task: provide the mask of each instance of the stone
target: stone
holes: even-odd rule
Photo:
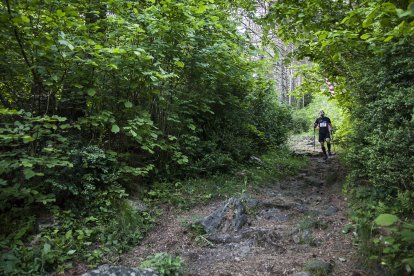
[[[244,194],[241,198],[243,204],[247,209],[251,209],[257,207],[259,205],[259,201],[257,199],[253,198],[248,195]]]
[[[304,229],[306,230],[303,230],[302,234],[302,238],[303,240],[307,240],[311,238],[312,238],[312,231],[308,229]]]
[[[293,274],[291,275],[293,276],[310,276],[312,275],[308,272],[297,272]]]
[[[310,272],[314,274],[321,275],[327,275],[331,272],[332,268],[332,264],[329,263],[322,260],[317,259],[313,259],[313,260],[308,261],[305,266],[305,269]]]
[[[286,209],[284,210],[290,209],[296,205],[296,203],[292,202],[288,202],[282,197],[278,195],[278,196],[273,197],[271,200],[267,200],[260,203],[261,207],[268,208],[273,208],[282,209]]]
[[[300,235],[298,234],[296,234],[292,236],[292,241],[293,239],[294,243],[299,244],[301,241]]]
[[[247,222],[247,215],[245,207],[242,199],[238,198],[230,198],[223,204],[218,208],[211,214],[196,222],[202,225],[206,233],[211,234],[218,233],[234,232],[240,230]]]
[[[303,243],[310,244],[312,244],[311,245],[315,243],[314,239],[312,235],[312,231],[308,229],[303,229],[305,230],[298,232],[300,233],[295,234],[292,236],[292,240],[297,244]]]
[[[287,215],[282,213],[279,209],[275,208],[273,208],[266,210],[262,210],[258,215],[259,218],[263,218],[269,220],[274,220],[280,222],[284,222],[288,220],[288,216]]]
[[[309,176],[303,178],[305,182],[309,185],[319,187],[324,184],[322,180],[315,177]]]
[[[328,207],[324,212],[325,216],[331,216],[335,215],[338,211],[338,208],[332,205]]]
[[[110,266],[106,264],[107,265],[101,265],[96,269],[85,273],[81,275],[84,276],[99,276],[97,275],[104,276],[158,276],[159,274],[155,271],[152,269],[142,269],[130,268],[122,266]]]

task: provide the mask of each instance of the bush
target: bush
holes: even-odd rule
[[[353,121],[352,136],[349,143],[350,147],[347,157],[347,162],[351,172],[348,178],[347,190],[352,197],[353,219],[357,223],[360,234],[360,243],[364,252],[371,259],[379,262],[394,274],[408,273],[414,269],[413,257],[412,220],[413,205],[407,203],[413,200],[414,167],[414,150],[412,143],[414,136],[413,119],[414,97],[414,73],[413,69],[414,63],[408,56],[413,53],[412,46],[403,44],[384,47],[384,56],[365,59],[355,67],[355,72],[362,77],[352,83],[352,88],[356,98],[351,114]],[[390,227],[374,223],[375,219],[382,214],[391,214],[401,218],[401,222]]]
[[[161,275],[182,275],[184,268],[184,262],[182,258],[178,256],[177,257],[170,255],[166,253],[157,253],[154,255],[149,257],[141,263],[140,268],[151,268],[157,271]]]
[[[154,220],[147,212],[138,213],[125,203],[120,204],[119,197],[115,203],[112,195],[120,193],[109,188],[109,192],[95,193],[96,199],[82,208],[65,210],[54,207],[51,211],[49,219],[50,223],[42,226],[33,237],[21,231],[25,225],[18,225],[19,231],[6,237],[1,235],[0,250],[0,274],[11,275],[42,275],[46,273],[56,271],[61,272],[72,267],[73,261],[82,261],[94,266],[101,262],[103,258],[115,257],[138,243],[151,226]]]

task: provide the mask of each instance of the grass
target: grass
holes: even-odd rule
[[[147,194],[150,201],[157,204],[171,204],[182,209],[189,209],[198,204],[204,204],[212,200],[239,195],[252,191],[256,188],[271,185],[277,181],[287,176],[296,174],[301,169],[307,165],[307,159],[303,157],[293,157],[287,149],[279,149],[270,151],[266,154],[260,157],[261,162],[250,162],[239,168],[235,169],[227,174],[215,175],[205,178],[190,179],[173,183],[156,183]]]

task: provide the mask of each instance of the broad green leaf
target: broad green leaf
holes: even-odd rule
[[[390,214],[382,214],[378,216],[374,221],[377,225],[382,226],[388,226],[392,225],[398,221],[398,217],[394,215]]]
[[[65,237],[65,238],[70,240],[71,238],[72,240],[73,234],[72,230],[70,230],[66,232]]]
[[[409,242],[413,242],[414,240],[414,231],[409,229],[405,229],[401,231],[400,234],[402,238],[402,240]]]
[[[72,255],[77,251],[75,250],[69,250],[67,253],[67,255]]]
[[[96,90],[93,88],[91,88],[87,90],[87,94],[92,97],[96,94]]]
[[[115,124],[113,124],[111,130],[113,133],[118,133],[120,130],[119,126]]]
[[[30,21],[30,20],[27,16],[21,15],[23,16],[20,16],[22,22],[27,23],[31,22]]]
[[[205,12],[207,9],[208,8],[204,5],[200,5],[198,9],[196,11],[197,14],[201,14]]]
[[[25,179],[29,179],[35,176],[36,174],[33,170],[29,168],[25,168],[23,171],[25,178]]]
[[[66,40],[62,39],[58,41],[61,45],[65,45],[66,46],[71,50],[75,49],[74,48],[74,46]]]
[[[185,65],[184,64],[182,61],[176,61],[174,62],[176,66],[180,68],[184,68]]]
[[[22,137],[24,143],[26,143],[34,141],[34,138],[32,136],[26,135]]]
[[[129,101],[125,101],[124,104],[124,105],[126,108],[130,108],[134,105]]]
[[[56,15],[59,17],[64,17],[65,16],[65,12],[61,11],[63,10],[58,9],[56,12]]]
[[[51,245],[49,243],[45,243],[43,247],[42,254],[43,255],[47,255],[51,250]]]
[[[377,8],[376,8],[371,11],[363,22],[362,25],[363,28],[366,28],[370,26],[371,25],[374,18],[377,14]]]
[[[371,37],[370,36],[369,34],[363,34],[360,38],[364,40],[366,40]]]

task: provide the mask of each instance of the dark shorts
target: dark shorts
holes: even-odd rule
[[[321,143],[325,142],[326,139],[330,139],[330,133],[328,132],[326,133],[319,133],[319,142]]]

